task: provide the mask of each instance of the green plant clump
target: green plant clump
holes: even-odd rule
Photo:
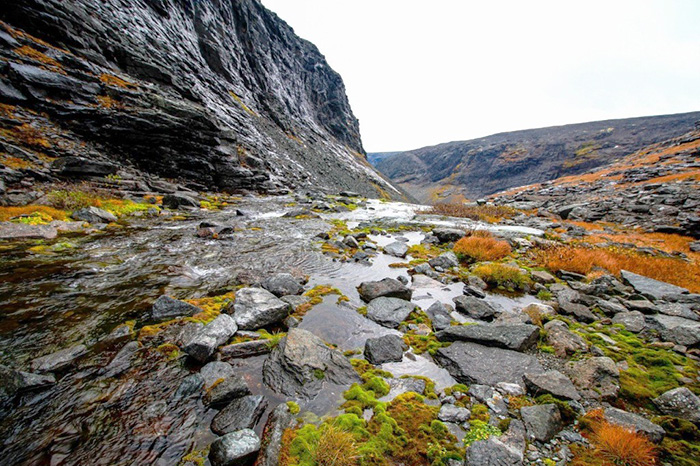
[[[499,437],[502,433],[501,430],[497,427],[491,425],[484,421],[478,420],[470,421],[470,430],[467,432],[463,441],[467,446],[476,441],[485,440],[494,435]]]

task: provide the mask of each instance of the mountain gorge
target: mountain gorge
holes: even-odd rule
[[[471,140],[451,142],[405,152],[382,154],[370,154],[369,158],[381,172],[422,202],[427,203],[472,200],[511,188],[555,179],[564,176],[580,174],[597,167],[605,166],[648,145],[679,136],[689,131],[700,118],[700,111],[682,114],[601,121],[503,133]]]
[[[328,191],[353,190],[369,196],[400,197],[399,193],[371,169],[365,158],[358,125],[347,100],[342,78],[330,68],[316,46],[296,36],[289,26],[255,0],[202,1],[184,0],[93,1],[31,0],[6,4],[0,13],[0,86],[2,165],[20,170],[3,176],[6,186],[48,180],[57,174],[86,176],[116,174],[118,169],[127,170],[119,176],[133,179],[131,187],[138,191],[153,191],[144,174],[179,180],[193,190],[251,190],[268,193],[305,186]],[[61,170],[67,156],[80,159],[67,159],[73,170]]]

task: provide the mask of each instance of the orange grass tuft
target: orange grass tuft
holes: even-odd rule
[[[455,243],[454,252],[460,257],[470,262],[493,261],[501,259],[507,256],[511,253],[511,247],[507,242],[493,238],[474,236],[469,236],[461,239]]]
[[[594,432],[591,438],[597,454],[614,465],[629,466],[653,466],[657,464],[657,455],[655,446],[644,436],[620,426],[602,422],[594,428]]]
[[[26,205],[28,206],[14,207],[0,207],[0,221],[6,221],[23,216],[27,216],[38,213],[55,220],[67,220],[67,214],[65,211],[42,205]]]
[[[508,219],[513,217],[519,212],[515,209],[507,206],[484,205],[480,206],[451,203],[438,203],[428,210],[419,212],[425,214],[443,215],[445,216],[467,218],[492,223],[498,222],[503,219]]]
[[[622,269],[652,278],[686,288],[695,293],[700,292],[700,265],[697,261],[689,262],[673,258],[651,257],[627,251],[610,248],[591,248],[580,246],[557,246],[537,250],[534,254],[534,260],[537,265],[544,267],[553,272],[564,270],[584,274],[588,274],[596,269],[604,269],[613,274],[618,275]]]
[[[35,49],[29,46],[25,45],[14,50],[16,54],[21,56],[44,64],[59,70],[62,68],[60,63],[54,59]]]

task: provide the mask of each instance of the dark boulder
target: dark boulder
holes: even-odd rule
[[[380,337],[367,339],[365,344],[364,355],[368,362],[375,365],[382,364],[386,362],[400,362],[403,357],[403,353],[405,345],[402,338],[397,335],[385,335]]]
[[[536,343],[539,336],[539,327],[527,324],[513,324],[503,325],[490,324],[486,325],[474,325],[450,326],[441,331],[437,332],[436,336],[439,341],[469,341],[478,343],[488,346],[493,346],[520,351],[524,351],[533,347]]]
[[[359,295],[366,303],[380,297],[388,297],[401,299],[410,301],[412,295],[412,291],[398,280],[391,278],[385,278],[379,281],[362,282],[358,288]]]
[[[243,429],[252,429],[257,424],[264,412],[267,406],[267,402],[262,395],[250,395],[234,399],[213,418],[211,426],[211,430],[218,435],[223,435]]]
[[[162,295],[153,304],[151,312],[151,318],[154,320],[164,320],[171,319],[176,317],[189,316],[202,312],[202,309],[186,302],[172,298],[166,295]]]

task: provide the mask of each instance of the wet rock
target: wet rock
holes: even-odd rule
[[[21,371],[17,371],[21,379],[19,387],[18,386],[19,391],[24,391],[41,389],[47,387],[56,383],[56,378],[51,374],[38,374]]]
[[[426,388],[426,382],[425,380],[413,377],[408,377],[404,378],[392,378],[387,380],[390,387],[390,391],[386,398],[392,399],[401,394],[408,392],[414,392],[419,394],[423,394]]]
[[[378,365],[387,362],[400,362],[403,357],[403,353],[405,344],[400,336],[396,335],[385,335],[380,337],[367,339],[365,345],[364,354],[367,361],[374,365]]]
[[[492,324],[488,325],[465,325],[451,326],[437,333],[436,336],[439,341],[469,341],[478,343],[488,346],[493,346],[520,351],[524,351],[535,345],[539,336],[539,327],[527,324],[521,324],[499,325]]]
[[[383,247],[384,253],[390,255],[397,257],[403,258],[407,255],[408,247],[405,242],[395,241]]]
[[[448,270],[459,265],[458,259],[454,252],[450,251],[444,253],[439,256],[428,261],[429,265],[435,268],[439,268],[443,270]]]
[[[449,309],[442,303],[436,300],[425,312],[431,320],[432,325],[433,329],[437,331],[445,329],[450,327],[452,320]]]
[[[492,386],[500,382],[521,383],[524,373],[539,373],[544,371],[534,356],[529,355],[505,349],[489,347],[469,342],[457,342],[448,347],[440,348],[434,357],[440,365],[446,369],[459,382],[467,384],[480,384]]]
[[[48,225],[30,225],[21,223],[5,222],[0,222],[0,239],[55,239],[58,233],[56,228]]]
[[[406,319],[411,312],[417,307],[410,302],[402,299],[387,297],[379,297],[369,302],[367,306],[367,312],[366,317],[386,327],[393,328],[398,328],[399,324]]]
[[[260,288],[244,288],[236,292],[236,299],[233,305],[233,316],[240,329],[247,330],[252,330],[260,328],[283,321],[292,310],[289,304],[279,299],[267,290]]]
[[[465,234],[463,230],[447,228],[437,228],[432,231],[432,234],[438,239],[439,243],[445,243],[454,242],[462,238]]]
[[[299,209],[294,209],[285,213],[282,217],[287,218],[320,218],[318,215],[309,209],[303,208]]]
[[[232,344],[224,346],[219,349],[219,353],[223,359],[228,359],[243,358],[270,353],[271,349],[268,341],[263,339]]]
[[[487,439],[473,442],[466,450],[466,464],[470,466],[521,466],[523,463],[523,456],[522,452],[515,448],[504,443],[496,437],[491,437]]]
[[[352,236],[349,235],[344,237],[342,241],[344,245],[348,247],[353,249],[357,249],[359,248],[359,244],[357,240],[357,239]]]
[[[162,205],[170,209],[177,209],[182,207],[199,208],[200,206],[200,202],[189,194],[175,192],[177,193],[166,194],[163,198]]]
[[[342,385],[347,385],[359,381],[359,377],[347,359],[338,351],[329,347],[318,337],[307,331],[297,328],[290,330],[274,349],[263,365],[263,379],[266,385],[276,392],[291,396],[313,397],[322,390],[326,382]]]
[[[647,324],[652,328],[658,330],[661,337],[664,341],[668,341],[690,347],[700,344],[700,322],[678,317],[659,314],[647,317]]]
[[[560,314],[572,316],[578,321],[584,323],[593,323],[598,319],[594,313],[588,309],[588,307],[584,305],[570,302],[564,302],[560,305],[559,310]]]
[[[211,426],[211,430],[218,435],[224,435],[242,429],[252,429],[260,419],[266,408],[267,402],[262,395],[250,395],[234,399],[213,418]]]
[[[32,362],[31,367],[33,372],[48,372],[59,371],[70,366],[78,359],[87,353],[87,349],[84,345],[80,344],[34,359]]]
[[[256,466],[278,466],[282,440],[282,436],[285,430],[292,427],[296,422],[296,415],[291,413],[287,403],[282,403],[275,408],[270,414],[268,419],[263,429],[260,452],[256,461]]]
[[[202,312],[202,309],[186,302],[172,298],[163,294],[153,304],[151,312],[151,318],[154,320],[166,320],[183,316],[191,316],[200,312]]]
[[[468,285],[468,284],[464,286],[463,290],[463,294],[466,295],[475,297],[480,299],[484,299],[486,297],[486,293],[484,292],[482,288],[472,285]]]
[[[173,397],[176,400],[187,398],[193,395],[198,394],[202,388],[204,383],[202,378],[200,374],[197,373],[186,376],[178,387]]]
[[[491,321],[500,315],[501,311],[494,308],[484,300],[471,296],[460,296],[453,298],[453,300],[457,311],[472,318],[487,321]]]
[[[4,365],[0,365],[0,407],[10,403],[18,393],[22,385],[22,378],[19,372]]]
[[[224,344],[235,334],[238,329],[236,323],[232,317],[226,314],[220,314],[211,322],[195,332],[183,348],[183,351],[195,359],[201,362],[207,361],[215,351],[217,347]]]
[[[385,297],[396,298],[410,301],[412,295],[412,291],[398,280],[391,278],[385,278],[379,281],[362,282],[358,288],[359,295],[366,303],[380,297]]]
[[[471,415],[471,413],[469,409],[463,407],[459,407],[452,404],[443,404],[440,409],[438,413],[438,417],[439,421],[456,423],[460,424],[467,421]]]
[[[617,396],[620,387],[619,382],[619,371],[614,361],[607,357],[593,357],[582,361],[570,362],[566,365],[570,376],[575,386],[579,389],[579,393],[585,398],[608,400],[614,400]]]
[[[104,337],[103,342],[109,344],[117,344],[128,340],[132,338],[135,333],[132,326],[129,324],[125,323],[119,325],[112,330],[108,335]]]
[[[622,312],[615,315],[611,321],[615,324],[622,324],[629,331],[634,333],[638,333],[642,331],[646,326],[646,321],[643,314],[638,311],[634,311],[630,312]]]
[[[261,447],[260,439],[254,431],[250,429],[242,429],[225,435],[217,439],[212,443],[208,457],[213,466],[243,466],[252,465]]]
[[[301,285],[291,274],[285,273],[279,273],[263,281],[262,287],[278,297],[289,295],[300,295],[304,290]]]
[[[696,423],[700,423],[700,398],[692,392],[686,387],[680,387],[668,391],[656,398],[652,400],[653,402],[662,413],[690,421]]]
[[[105,210],[92,206],[90,207],[82,208],[72,213],[71,218],[94,224],[115,222],[118,220],[116,216]]]
[[[542,394],[551,394],[561,399],[574,400],[580,400],[580,395],[571,381],[567,376],[558,371],[554,370],[541,373],[532,374],[528,373],[524,373],[524,382],[530,392],[535,396]]]
[[[139,349],[139,343],[136,341],[131,341],[124,346],[116,355],[108,365],[99,372],[106,377],[115,377],[127,371],[131,366],[132,359]]]
[[[545,324],[544,328],[547,333],[546,338],[548,344],[553,347],[557,356],[562,357],[573,354],[577,352],[584,352],[588,351],[588,344],[581,336],[569,331],[565,323],[556,319]]]
[[[659,443],[664,438],[665,432],[663,428],[641,416],[615,408],[606,408],[604,411],[604,416],[607,421],[612,424],[624,427],[638,433],[645,434],[652,442]]]
[[[624,270],[621,270],[620,274],[624,282],[630,285],[639,293],[653,300],[662,300],[668,295],[687,294],[688,290],[680,287],[656,280]]]
[[[59,175],[69,177],[101,177],[116,174],[119,167],[113,164],[96,160],[73,156],[66,156],[58,159],[52,163],[52,170],[55,170]]]
[[[542,442],[547,442],[553,438],[563,427],[560,411],[556,404],[545,404],[523,407],[520,411],[522,419],[529,437]]]
[[[236,374],[234,369],[230,364],[220,361],[212,361],[203,366],[200,372],[203,382],[203,388],[205,392],[204,403],[208,405],[218,406],[228,402],[234,399],[249,395],[250,391],[245,381],[241,376]]]

